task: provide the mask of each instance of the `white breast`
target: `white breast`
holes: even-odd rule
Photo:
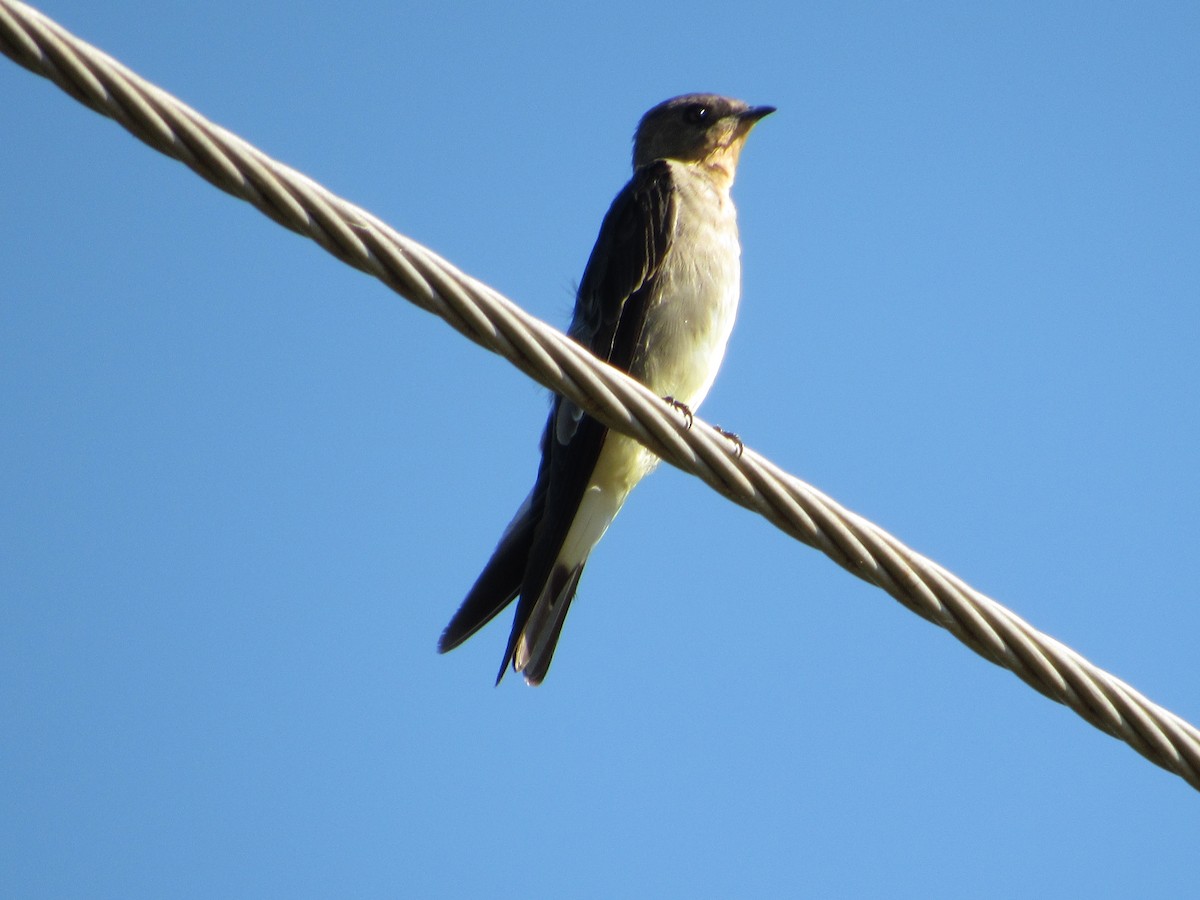
[[[740,250],[735,209],[727,191],[716,188],[706,174],[686,165],[671,163],[679,192],[676,231],[670,252],[659,274],[659,291],[649,311],[631,373],[661,396],[671,396],[695,410],[711,388],[733,326],[740,294]]]
[[[661,397],[671,396],[695,411],[713,384],[732,329],[740,294],[740,251],[735,210],[727,190],[718,190],[707,175],[681,163],[670,162],[679,189],[677,222],[671,250],[658,274],[659,282],[655,297],[647,311],[642,336],[629,372]],[[568,534],[562,559],[570,559],[589,550],[603,533],[635,484],[657,465],[658,458],[630,438],[609,431],[578,515]]]

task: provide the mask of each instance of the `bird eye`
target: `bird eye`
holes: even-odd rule
[[[711,112],[710,108],[701,104],[695,104],[687,107],[685,113],[685,117],[688,122],[692,124],[699,125],[705,124],[709,119]]]

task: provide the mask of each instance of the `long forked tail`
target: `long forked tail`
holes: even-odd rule
[[[649,454],[628,438],[614,437],[598,422],[585,415],[568,446],[558,447],[549,424],[543,439],[544,458],[534,489],[510,523],[488,563],[442,635],[438,648],[443,653],[461,644],[519,596],[507,646],[496,681],[498,685],[510,664],[532,685],[540,684],[548,672],[566,617],[588,557],[616,515],[633,485],[652,467]]]
[[[589,556],[617,514],[628,492],[624,484],[613,485],[607,479],[595,477],[603,471],[601,466],[574,506],[562,510],[548,509],[534,538],[505,659],[532,685],[541,684],[548,670],[567,614]]]

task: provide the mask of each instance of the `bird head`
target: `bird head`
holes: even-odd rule
[[[633,163],[636,170],[661,158],[705,166],[731,182],[741,149],[747,135],[758,121],[776,110],[769,106],[750,106],[739,100],[711,94],[687,94],[667,100],[651,109],[642,117],[634,137]]]

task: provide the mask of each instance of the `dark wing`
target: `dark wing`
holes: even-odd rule
[[[569,402],[556,395],[542,440],[542,458],[533,492],[502,537],[491,558],[439,639],[439,653],[453,649],[475,633],[520,594],[521,598],[500,674],[510,665],[518,639],[547,580],[596,463],[607,429]],[[580,285],[570,335],[612,365],[627,371],[640,338],[654,277],[669,252],[676,219],[674,189],[669,163],[658,161],[639,170],[613,202],[606,215]]]
[[[602,359],[619,368],[627,371],[640,335],[649,291],[644,290],[654,278],[670,250],[676,219],[675,191],[669,164],[662,159],[640,169],[615,199],[606,215],[579,288],[571,335]]]
[[[441,635],[438,645],[438,653],[444,653],[457,647],[477,632],[508,605],[519,593],[533,541],[533,537],[545,503],[545,479],[542,473],[543,464],[533,491],[503,535],[484,569]]]
[[[581,281],[570,335],[616,368],[628,371],[641,337],[648,304],[654,292],[655,278],[671,249],[677,214],[675,191],[669,163],[661,160],[639,169],[610,206]],[[560,396],[555,398],[543,439],[543,454],[537,487],[545,487],[545,501],[533,535],[528,561],[519,590],[520,598],[501,674],[512,660],[516,643],[545,587],[600,454],[608,429]],[[579,571],[572,573],[564,603],[569,603]],[[559,628],[566,609],[557,614]]]

